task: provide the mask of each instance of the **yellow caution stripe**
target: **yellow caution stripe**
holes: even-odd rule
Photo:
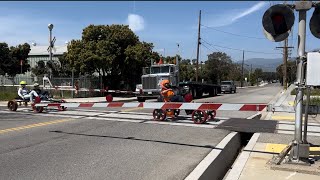
[[[277,144],[267,143],[265,149],[266,152],[279,153],[288,145],[286,144]],[[310,147],[310,152],[315,151],[320,151],[320,147]]]
[[[18,131],[20,130],[32,128],[44,126],[54,124],[65,122],[72,120],[73,119],[62,119],[60,120],[51,121],[40,123],[34,124],[23,126],[12,128],[0,130],[0,134],[14,131]]]

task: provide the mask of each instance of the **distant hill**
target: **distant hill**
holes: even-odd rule
[[[257,68],[261,68],[264,72],[276,72],[276,68],[281,64],[282,64],[283,60],[282,58],[271,59],[259,58],[251,58],[253,59],[248,59],[243,62],[248,65],[249,65],[249,67],[245,65],[244,68],[249,69],[250,69],[250,65],[252,64],[252,68],[253,70]],[[239,61],[235,63],[241,64],[242,62],[243,61]]]

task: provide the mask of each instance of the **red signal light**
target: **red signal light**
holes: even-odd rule
[[[275,22],[275,23],[281,25],[279,24],[283,23],[284,17],[281,15],[275,15],[272,17],[272,21]]]

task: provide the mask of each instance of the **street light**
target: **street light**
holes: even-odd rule
[[[52,30],[54,26],[53,24],[48,24],[49,34],[49,59],[51,62],[52,58]]]
[[[49,60],[51,63],[52,59],[52,46],[53,48],[52,39],[52,30],[54,26],[53,24],[48,24],[49,34]],[[51,79],[51,73],[52,75],[51,71],[52,71],[50,68],[49,74],[50,72],[49,76]]]

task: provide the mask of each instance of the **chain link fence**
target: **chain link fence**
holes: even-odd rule
[[[72,79],[71,77],[54,77],[48,80],[50,81],[42,80],[45,78],[42,76],[37,77],[18,75],[14,77],[2,76],[1,74],[0,78],[0,82],[1,90],[11,92],[13,87],[16,87],[13,89],[18,89],[20,81],[26,81],[28,85],[26,86],[30,89],[32,89],[34,83],[38,83],[42,87],[50,88],[48,91],[55,97],[59,98],[80,97],[88,97],[103,96],[104,94],[100,92],[90,92],[92,91],[84,92],[80,92],[76,93],[70,89],[74,87],[77,83],[79,88],[92,89],[99,89],[103,88],[101,79],[98,77],[77,77]],[[68,90],[64,90],[56,89],[56,87],[60,87],[71,88]]]

